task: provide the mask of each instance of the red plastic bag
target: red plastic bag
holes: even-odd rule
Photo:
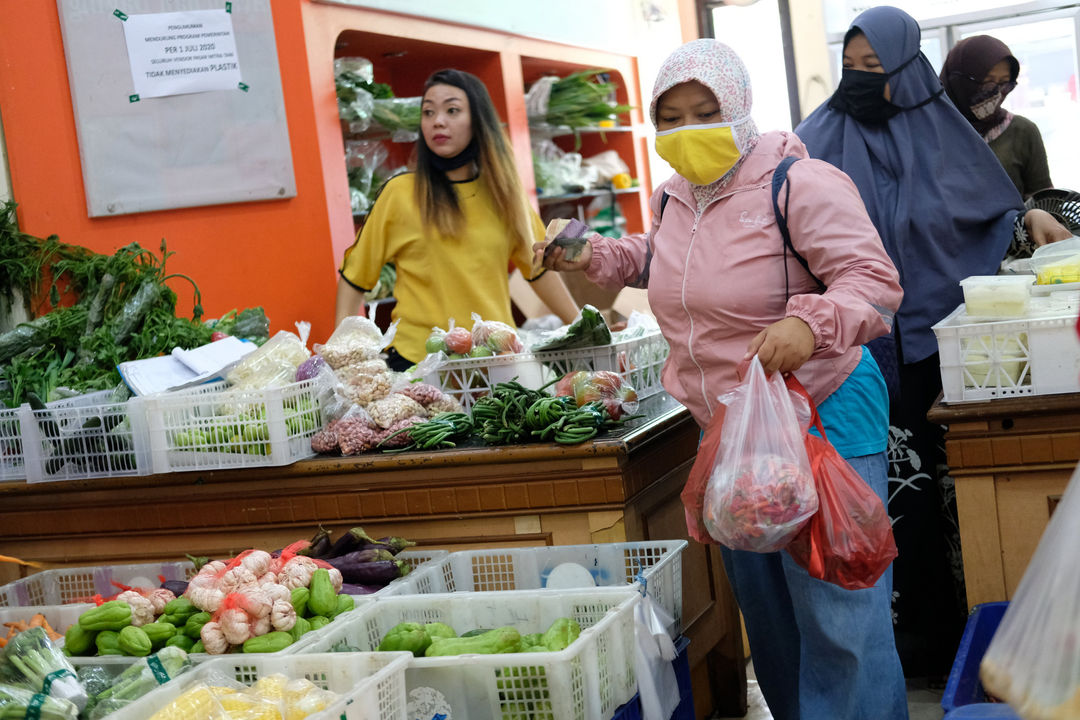
[[[853,590],[872,587],[898,554],[889,518],[882,502],[867,483],[826,438],[815,408],[812,421],[823,437],[807,433],[805,438],[806,448],[816,485],[819,504],[817,512],[788,545],[787,550],[794,560],[813,577]],[[806,392],[792,376],[788,381],[795,391]]]
[[[718,399],[727,407],[719,444],[702,500],[702,521],[709,535],[716,541],[732,549],[759,552],[773,552],[783,548],[817,510],[817,497],[803,438],[805,425],[800,422],[791,393],[779,372],[767,378],[759,360],[755,357],[742,384]]]

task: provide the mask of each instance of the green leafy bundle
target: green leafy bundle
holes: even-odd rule
[[[95,253],[85,248],[64,244],[55,235],[43,240],[21,232],[16,225],[14,201],[0,206],[0,295],[13,309],[21,298],[32,319],[0,335],[0,379],[8,383],[0,392],[0,400],[9,407],[19,406],[30,392],[45,400],[55,399],[57,388],[65,387],[81,393],[112,388],[120,383],[117,363],[169,353],[175,347],[189,348],[209,343],[212,330],[201,322],[201,293],[188,276],[166,273],[165,262],[170,255],[163,239],[159,256],[133,242],[109,256]],[[175,278],[189,281],[195,290],[193,318],[176,318],[176,293],[166,284]],[[61,296],[76,298],[72,304],[61,304]],[[47,297],[36,303],[48,282]]]
[[[604,70],[592,69],[577,72],[560,79],[552,85],[549,99],[546,121],[553,126],[567,126],[571,128],[594,127],[602,121],[616,119],[617,114],[629,111],[631,106],[615,104],[611,99],[614,95],[616,85],[608,79],[608,75]]]

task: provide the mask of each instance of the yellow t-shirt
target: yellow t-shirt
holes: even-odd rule
[[[382,190],[353,246],[345,254],[340,274],[356,288],[373,288],[385,262],[395,262],[397,277],[394,292],[397,303],[391,317],[399,321],[393,345],[404,358],[416,362],[426,357],[425,342],[433,327],[447,328],[451,317],[457,326],[472,327],[471,313],[476,312],[485,320],[497,320],[513,326],[509,290],[509,266],[511,262],[530,280],[537,274],[530,247],[510,243],[503,215],[496,208],[483,178],[453,184],[464,216],[462,237],[447,237],[432,229],[426,238],[414,196],[414,173],[393,177]],[[538,243],[544,236],[544,226],[535,212],[531,212],[534,238]]]

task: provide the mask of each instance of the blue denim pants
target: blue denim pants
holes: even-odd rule
[[[873,588],[852,591],[811,577],[784,552],[764,554],[721,548],[724,564],[746,625],[756,676],[765,699],[775,720],[908,720],[904,675],[895,646],[891,609],[891,565]],[[885,453],[846,459],[885,502],[888,483]]]

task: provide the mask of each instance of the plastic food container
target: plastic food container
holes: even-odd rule
[[[959,281],[963,290],[967,315],[974,317],[989,318],[1012,318],[1025,316],[1028,312],[1030,300],[1030,287],[1034,281],[1031,275],[996,275],[994,276],[972,276]]]

